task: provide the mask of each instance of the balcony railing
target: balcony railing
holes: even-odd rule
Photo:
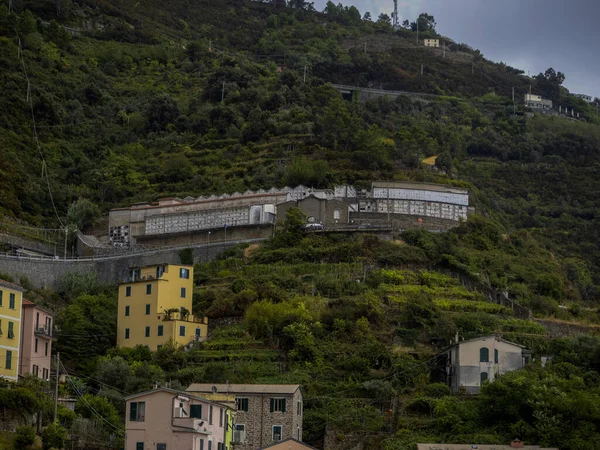
[[[34,330],[35,334],[39,336],[50,337],[50,338],[53,337],[53,331],[51,328],[45,327],[36,327]]]

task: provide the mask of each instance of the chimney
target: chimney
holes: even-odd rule
[[[524,446],[523,442],[522,441],[518,439],[515,439],[511,442],[510,447],[513,448],[523,448]]]

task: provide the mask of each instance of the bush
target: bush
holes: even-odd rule
[[[49,450],[53,448],[58,449],[62,449],[64,445],[67,435],[67,430],[59,425],[55,423],[50,423],[42,432],[43,450]]]
[[[16,437],[14,443],[16,449],[22,449],[32,445],[35,441],[35,433],[33,428],[29,426],[21,426],[16,428]]]
[[[436,398],[440,398],[451,394],[450,388],[446,384],[442,383],[433,383],[426,386],[424,390],[426,396]]]

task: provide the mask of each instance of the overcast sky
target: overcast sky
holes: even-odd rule
[[[413,21],[419,13],[426,12],[435,16],[438,32],[459,42],[466,43],[482,52],[486,58],[498,62],[502,61],[514,67],[527,71],[534,75],[551,67],[566,74],[565,86],[572,92],[600,97],[600,29],[598,23],[600,16],[600,0],[399,0],[399,11],[400,21],[407,19]],[[393,0],[341,0],[344,5],[354,5],[363,13],[369,11],[375,17],[382,12],[389,14],[393,11]],[[326,0],[315,0],[315,6],[319,11],[324,8]]]

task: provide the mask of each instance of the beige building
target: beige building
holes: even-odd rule
[[[315,448],[295,439],[286,439],[284,441],[267,446],[258,450],[316,450]]]
[[[440,40],[438,39],[424,39],[424,44],[426,47],[430,47],[439,48],[440,46]]]
[[[236,450],[254,450],[292,438],[301,441],[302,434],[303,401],[300,385],[253,384],[192,384],[186,391],[192,394],[212,400],[225,402],[235,400],[236,415],[234,436],[233,440]]]
[[[165,388],[159,388],[126,397],[125,450],[230,450],[234,411],[226,405],[188,394]]]
[[[525,106],[530,107],[536,109],[552,109],[553,105],[552,100],[546,99],[539,95],[529,94],[525,94],[524,101]]]
[[[468,393],[475,394],[479,393],[484,382],[488,381],[493,382],[498,375],[523,368],[529,362],[531,353],[521,345],[510,342],[496,336],[486,336],[456,343],[447,351],[447,375],[450,387],[454,393],[463,390]]]
[[[23,298],[22,309],[21,348],[19,367],[19,376],[30,374],[44,380],[49,380],[50,375],[53,332],[53,314],[49,311]]]

